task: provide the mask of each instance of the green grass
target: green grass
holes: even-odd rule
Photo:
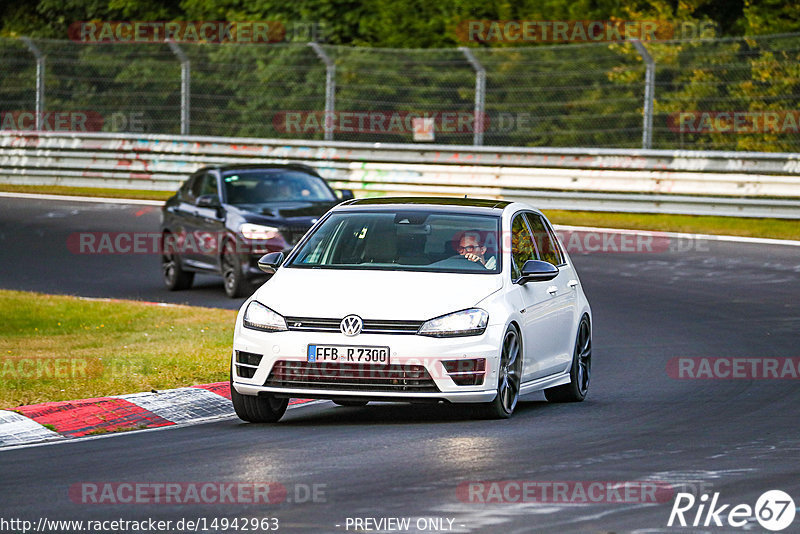
[[[0,191],[7,192],[50,194],[77,196],[121,198],[130,199],[153,200],[165,200],[175,194],[175,191],[158,191],[136,190],[79,187],[61,186],[15,185],[7,184],[0,184]]]
[[[15,291],[0,290],[0,304],[4,319],[0,323],[0,409],[49,401],[69,400],[163,389],[227,380],[229,355],[231,350],[235,311],[182,306],[159,306],[131,301],[102,301]]]
[[[800,239],[800,222],[791,220],[746,218],[711,216],[669,215],[634,213],[614,213],[579,211],[547,210],[546,213],[553,223],[558,224],[678,232],[775,238],[780,239]],[[171,191],[150,191],[54,186],[33,186],[0,184],[0,191],[57,194],[83,196],[159,200],[165,200],[175,193]]]

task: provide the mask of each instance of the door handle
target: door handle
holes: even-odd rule
[[[578,286],[578,281],[574,279],[572,280],[570,280],[567,285],[571,288],[574,289]]]
[[[551,296],[556,294],[558,290],[557,286],[553,285],[554,286],[549,286],[547,289],[547,291]]]

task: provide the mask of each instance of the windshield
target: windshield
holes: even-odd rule
[[[222,175],[228,204],[238,205],[247,204],[260,204],[278,202],[309,201],[334,201],[336,198],[321,178],[298,171],[282,169],[243,169],[228,172]]]
[[[499,217],[485,215],[470,215],[414,210],[402,211],[338,212],[327,218],[298,250],[287,266],[305,268],[350,269],[374,269],[437,272],[482,273],[499,273],[501,268],[498,243]]]

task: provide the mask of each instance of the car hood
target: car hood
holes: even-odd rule
[[[471,307],[502,287],[501,275],[432,273],[389,271],[304,269],[300,268],[282,268],[254,294],[255,299],[284,316],[330,318],[341,318],[352,313],[366,319],[405,320],[425,320]]]
[[[273,221],[281,219],[291,222],[311,221],[320,217],[340,201],[332,201],[330,202],[294,202],[259,204],[243,204],[235,206],[238,211],[253,222],[257,220],[269,221]]]

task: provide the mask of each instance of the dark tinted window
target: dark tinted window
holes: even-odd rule
[[[521,274],[522,267],[527,260],[538,259],[536,246],[532,238],[527,225],[522,214],[517,214],[512,221],[511,235],[512,269],[512,278],[516,280]]]
[[[548,262],[556,266],[564,263],[563,255],[558,244],[557,240],[549,228],[545,223],[541,216],[531,213],[527,213],[526,215],[534,237],[539,253],[540,259]]]
[[[179,191],[179,196],[180,200],[191,203],[194,203],[195,197],[193,192],[194,184],[203,177],[201,175],[196,175],[189,178],[181,187]]]
[[[213,174],[205,173],[205,174],[198,176],[192,186],[192,194],[195,200],[202,195],[218,195],[218,191],[216,178]]]
[[[223,181],[226,193],[227,203],[236,205],[245,204],[259,204],[277,202],[306,201],[333,201],[337,199],[325,182],[320,178],[300,171],[280,169],[241,169],[227,172],[223,174]]]

